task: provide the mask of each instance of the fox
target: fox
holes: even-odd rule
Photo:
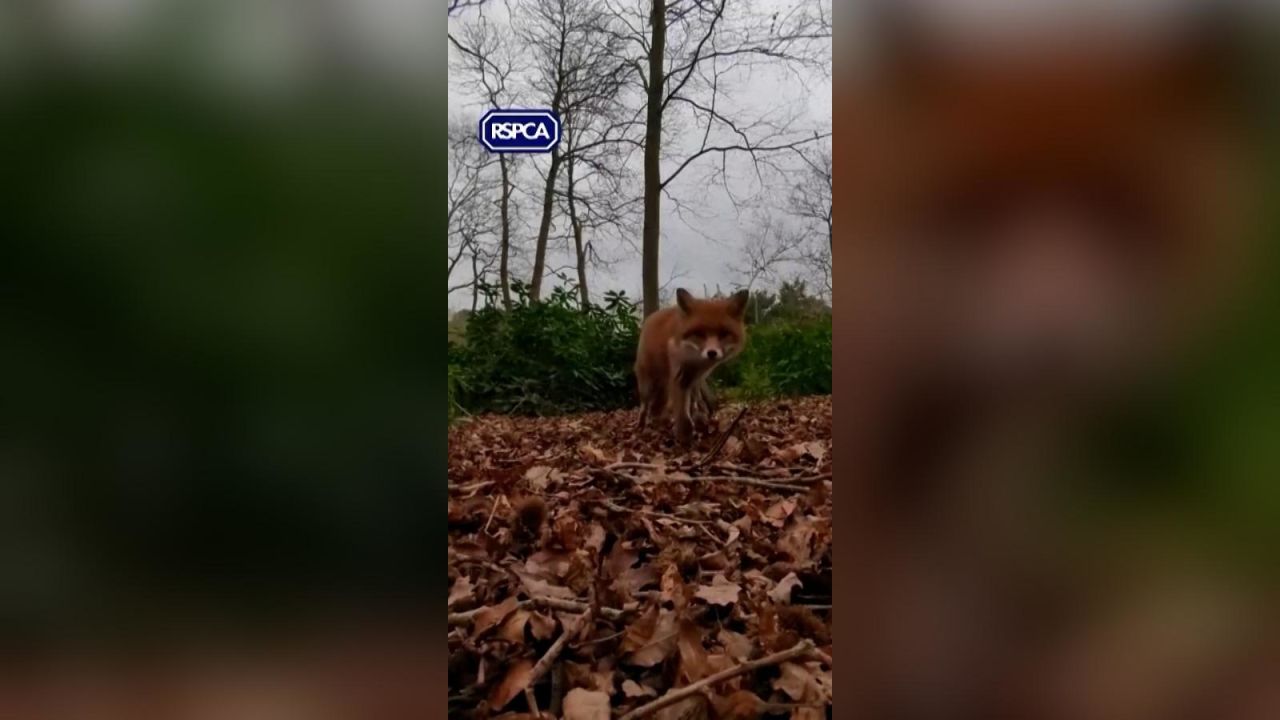
[[[750,291],[741,290],[726,298],[696,298],[684,288],[676,290],[676,305],[653,312],[643,323],[636,353],[635,372],[640,403],[638,429],[644,430],[651,419],[657,420],[667,417],[673,422],[676,442],[687,446],[692,440],[695,423],[700,426],[708,426],[717,406],[706,381],[713,370],[742,351],[746,340],[745,313]]]

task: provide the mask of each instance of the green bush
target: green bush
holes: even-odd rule
[[[513,307],[502,311],[495,302],[469,316],[460,341],[450,343],[451,387],[456,406],[470,412],[495,412],[515,414],[552,414],[622,408],[636,403],[632,368],[639,327],[637,305],[620,292],[607,293],[603,305],[593,304],[584,312],[574,294],[557,287],[548,299],[531,303],[523,286],[516,286]]]
[[[726,389],[731,396],[754,399],[767,397],[829,394],[831,390],[831,355],[832,325],[830,316],[805,320],[768,322],[755,325],[751,330],[746,348],[738,360],[721,369],[722,377],[717,378],[719,386]]]
[[[515,302],[510,310],[503,310],[494,302],[451,325],[449,348],[449,416],[452,421],[459,413],[489,412],[542,415],[635,407],[637,400],[632,369],[639,330],[637,304],[621,293],[607,293],[603,303],[583,311],[574,293],[558,287],[545,301],[532,303],[524,286],[513,286]],[[719,393],[730,399],[756,399],[831,393],[831,315],[819,300],[806,295],[802,284],[792,284],[777,296],[763,296],[759,322],[750,324],[748,344],[740,357],[717,369],[711,381]]]

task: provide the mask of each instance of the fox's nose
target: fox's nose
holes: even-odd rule
[[[715,349],[708,349],[704,352],[707,359],[716,360],[719,356],[719,351]]]

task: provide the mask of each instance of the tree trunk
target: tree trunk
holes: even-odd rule
[[[543,276],[545,271],[545,261],[551,221],[554,205],[554,197],[555,183],[561,161],[558,147],[552,151],[551,162],[548,172],[544,192],[542,215],[537,238],[533,274],[530,290],[530,298],[534,301],[539,301]]]
[[[642,241],[642,278],[643,312],[646,317],[659,308],[659,258],[661,191],[660,161],[665,64],[666,19],[665,14],[666,0],[653,0],[650,19],[652,31],[648,78],[644,159],[644,199]]]
[[[590,304],[586,273],[587,256],[583,240],[583,227],[576,211],[574,167],[574,156],[571,151],[566,162],[568,206],[575,247],[579,294],[581,307],[584,312],[589,310]]]
[[[511,306],[509,266],[510,240],[509,211],[509,200],[511,192],[508,163],[506,155],[499,155],[499,162],[501,173],[501,191],[500,208],[501,230],[499,277],[503,307],[509,310]]]

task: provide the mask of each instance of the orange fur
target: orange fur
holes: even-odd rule
[[[646,318],[640,334],[635,367],[641,407],[639,424],[642,429],[650,417],[669,415],[674,422],[677,439],[685,445],[690,441],[695,420],[706,423],[715,410],[706,380],[715,367],[740,352],[746,340],[744,317],[748,296],[747,291],[741,291],[728,298],[695,298],[683,289],[677,290],[677,305],[657,311]]]

